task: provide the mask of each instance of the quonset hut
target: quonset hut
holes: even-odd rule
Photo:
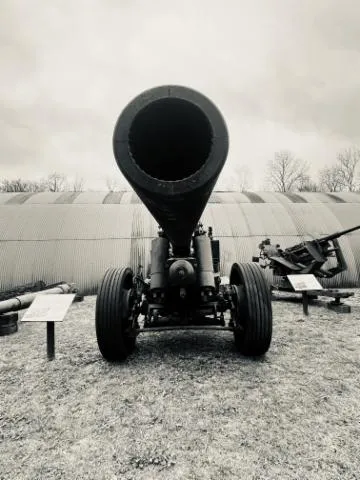
[[[150,257],[151,239],[157,235],[157,225],[134,192],[66,192],[46,193],[0,193],[0,291],[19,285],[42,280],[48,284],[60,281],[75,282],[81,294],[87,295],[96,293],[98,285],[108,267],[129,265],[135,270],[139,263],[147,268]],[[205,227],[213,226],[214,238],[220,239],[222,275],[228,275],[232,263],[251,261],[252,257],[258,255],[258,245],[262,239],[268,238],[284,247],[339,231],[360,224],[360,193],[338,193],[334,194],[316,193],[285,194],[264,192],[224,192],[214,191],[201,219]],[[347,288],[360,286],[360,231],[339,239],[349,270],[329,280],[321,281],[325,287]]]

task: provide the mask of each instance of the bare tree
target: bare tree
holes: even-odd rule
[[[224,191],[241,192],[249,190],[251,187],[251,176],[247,166],[238,165],[237,167],[226,165],[222,171],[215,185],[214,189],[218,191]]]
[[[26,181],[24,181],[20,178],[16,179],[10,180],[5,179],[2,181],[1,186],[1,191],[4,192],[24,192],[28,191],[28,185]]]
[[[304,175],[300,180],[298,184],[298,191],[301,192],[317,192],[321,191],[321,188],[319,184],[312,180],[311,179],[309,175]]]
[[[129,188],[126,183],[120,180],[120,181],[111,177],[106,177],[105,182],[106,182],[106,186],[108,191],[111,192],[127,191],[130,189]]]
[[[29,191],[38,193],[39,192],[43,192],[47,190],[47,185],[45,181],[43,180],[39,180],[41,181],[30,181],[29,184]]]
[[[339,192],[344,189],[341,169],[340,169],[339,165],[334,165],[332,166],[323,168],[319,173],[319,183],[321,191],[335,192]]]
[[[68,188],[66,176],[57,172],[55,172],[49,175],[48,176],[46,182],[47,182],[48,190],[51,192],[57,192],[66,191]]]
[[[275,153],[274,159],[268,162],[268,181],[273,189],[280,192],[287,192],[297,190],[308,176],[307,172],[309,167],[305,161],[298,159],[288,150],[283,150]]]
[[[11,180],[5,179],[1,182],[0,189],[1,192],[44,192],[47,188],[45,181],[35,181],[23,180],[20,178]]]
[[[247,191],[251,188],[251,176],[248,167],[244,166],[237,166],[236,168],[235,166],[236,180],[237,188],[240,192]]]
[[[116,180],[110,177],[106,177],[105,181],[107,189],[109,192],[113,192],[116,191],[117,187],[117,185]]]
[[[340,173],[342,185],[344,189],[351,192],[356,190],[358,187],[357,183],[356,174],[357,167],[360,161],[360,149],[354,146],[347,149],[342,150],[337,154],[337,158],[338,166]]]
[[[70,190],[74,192],[80,192],[84,191],[84,185],[85,183],[83,177],[80,177],[76,176],[70,187]]]
[[[70,191],[79,192],[84,190],[84,179],[76,176],[74,181],[72,183],[67,181],[67,177],[65,175],[54,172],[47,177],[38,181],[34,181],[24,180],[20,178],[11,180],[5,179],[0,182],[0,192],[42,192],[46,191],[55,192]]]

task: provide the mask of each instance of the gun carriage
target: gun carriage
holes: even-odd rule
[[[119,117],[114,130],[113,141],[114,154],[118,167],[159,225],[158,237],[152,240],[150,274],[146,279],[139,270],[135,274],[130,266],[121,266],[108,269],[100,285],[97,298],[95,319],[97,342],[102,355],[109,361],[124,360],[134,349],[137,335],[142,332],[179,329],[225,329],[233,332],[237,349],[244,355],[256,356],[264,354],[270,347],[272,332],[272,311],[270,290],[262,270],[257,264],[234,262],[228,274],[230,282],[224,286],[221,281],[219,240],[214,239],[212,227],[205,230],[199,221],[226,160],[228,149],[228,134],[225,122],[217,107],[205,96],[189,88],[178,86],[163,86],[147,90],[129,103]]]
[[[274,275],[280,277],[280,288],[293,290],[287,278],[287,275],[305,274],[312,274],[319,278],[330,278],[348,269],[338,238],[360,229],[360,225],[354,227],[312,240],[305,241],[290,247],[282,249],[279,244],[273,245],[268,237],[259,244],[260,253],[258,257],[253,257],[253,261],[259,263],[263,269],[269,268],[272,269]],[[329,259],[333,259],[332,263],[327,264]]]

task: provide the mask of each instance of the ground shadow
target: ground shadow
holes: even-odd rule
[[[154,362],[168,359],[170,361],[179,359],[197,360],[202,359],[203,361],[216,360],[226,363],[230,362],[241,363],[246,363],[250,362],[263,363],[266,359],[266,355],[255,357],[246,357],[240,354],[236,349],[232,332],[208,332],[202,331],[185,332],[179,331],[170,335],[166,332],[153,334],[149,333],[141,335],[138,340],[136,349],[127,361],[131,362],[137,359],[142,362]]]

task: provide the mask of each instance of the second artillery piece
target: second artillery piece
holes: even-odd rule
[[[137,335],[141,332],[180,329],[206,329],[229,330],[233,332],[238,350],[245,355],[256,356],[264,354],[270,346],[272,333],[272,312],[270,290],[262,270],[254,263],[233,263],[229,273],[230,284],[221,284],[219,241],[214,239],[211,226],[206,232],[199,221],[227,157],[228,147],[228,135],[226,125],[220,112],[208,98],[191,89],[178,86],[161,86],[144,92],[126,106],[116,124],[113,137],[114,154],[119,168],[159,225],[159,235],[152,240],[149,278],[144,279],[140,271],[135,274],[132,268],[126,265],[108,269],[101,283],[97,296],[95,321],[98,346],[104,358],[110,361],[123,360],[134,350]]]
[[[322,237],[317,239],[305,241],[293,246],[283,249],[281,249],[279,244],[273,245],[269,238],[262,241],[259,245],[260,252],[259,257],[253,257],[253,261],[259,263],[262,268],[271,268],[275,276],[282,277],[281,287],[288,287],[292,289],[286,277],[287,275],[306,274],[312,274],[319,278],[330,278],[346,270],[347,266],[338,238],[345,235],[360,229],[360,225],[354,227]],[[328,268],[326,264],[331,257],[334,261]]]

